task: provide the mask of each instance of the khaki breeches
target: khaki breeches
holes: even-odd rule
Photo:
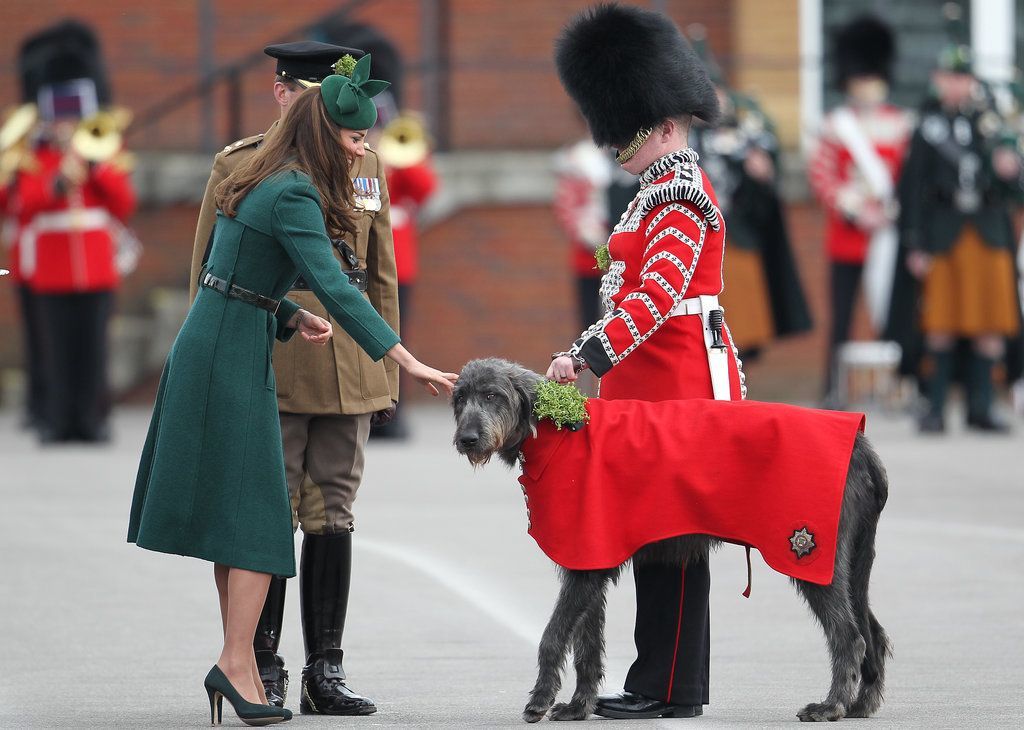
[[[281,412],[280,417],[284,451],[286,476],[291,500],[293,527],[299,527],[307,534],[328,534],[352,531],[354,522],[352,507],[362,477],[365,458],[364,452],[370,429],[370,414],[356,415],[306,415]]]
[[[769,295],[762,258],[759,252],[733,247],[726,250],[723,275],[725,286],[719,301],[725,309],[726,315],[733,341],[742,354],[745,349],[760,347],[766,345],[773,339],[774,333]]]
[[[1012,255],[1009,250],[993,248],[983,241],[973,226],[967,225],[949,252],[935,256],[924,281],[921,325],[923,332],[931,334],[951,334],[968,337],[992,334],[1015,335],[1019,327],[1019,314],[1016,310],[1017,300],[1014,290],[1016,278]]]

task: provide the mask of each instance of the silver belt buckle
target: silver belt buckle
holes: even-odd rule
[[[981,201],[981,195],[975,190],[969,190],[957,189],[954,195],[954,204],[957,210],[962,213],[973,213],[980,209]]]

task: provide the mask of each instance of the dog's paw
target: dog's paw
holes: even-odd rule
[[[523,719],[528,723],[535,723],[544,718],[547,713],[547,708],[530,702],[524,709],[523,714]]]
[[[844,706],[840,703],[810,703],[797,713],[798,718],[803,722],[813,722],[836,721],[841,719],[846,715]]]
[[[555,721],[570,721],[585,720],[591,714],[591,710],[581,703],[573,702],[567,703],[558,703],[553,706],[550,713],[550,720]]]

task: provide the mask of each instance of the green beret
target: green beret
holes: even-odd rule
[[[372,98],[389,87],[390,83],[386,81],[369,79],[370,67],[370,54],[359,59],[350,77],[334,74],[327,76],[320,85],[320,92],[328,113],[332,120],[344,128],[356,130],[368,129],[373,126],[377,118],[377,110]]]

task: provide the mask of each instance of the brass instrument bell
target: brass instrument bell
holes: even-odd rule
[[[431,141],[421,118],[414,113],[404,112],[387,124],[382,131],[377,150],[384,163],[393,168],[403,169],[420,163],[428,157],[431,147]]]
[[[123,132],[131,122],[132,115],[129,110],[118,107],[100,111],[82,120],[71,138],[70,144],[72,149],[85,160],[92,162],[104,162],[112,159],[120,153],[123,143]]]

